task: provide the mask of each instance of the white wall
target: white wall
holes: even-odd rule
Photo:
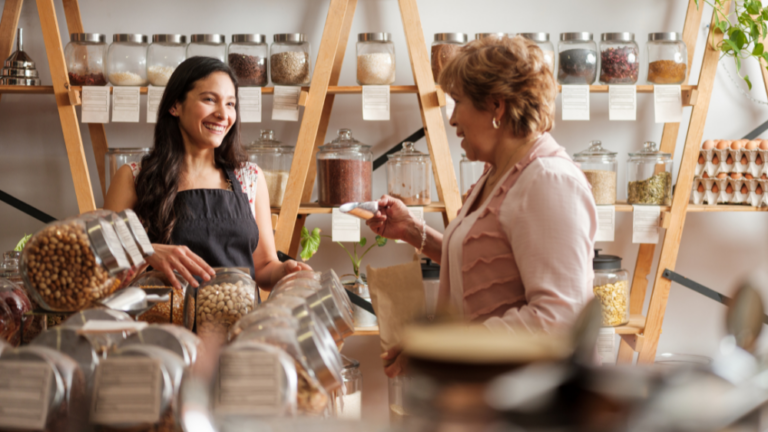
[[[682,30],[687,1],[649,0],[640,3],[623,0],[542,0],[535,2],[488,0],[473,2],[458,0],[419,0],[419,6],[426,41],[436,32],[550,32],[555,39],[560,32],[575,31],[605,32],[634,31],[641,49],[641,84],[646,76],[645,40],[648,32]],[[84,29],[109,35],[122,32],[163,33],[262,33],[305,32],[316,56],[329,0],[231,1],[130,1],[80,0]],[[2,95],[0,113],[0,188],[60,219],[78,212],[55,104],[51,95]],[[680,248],[677,271],[714,289],[728,294],[741,276],[766,264],[768,231],[765,213],[690,214]],[[554,136],[571,154],[585,148],[590,140],[600,139],[624,161],[628,152],[638,150],[644,140],[660,140],[662,126],[654,124],[651,95],[638,94],[638,122],[608,122],[606,94],[592,94],[592,122],[561,122],[559,106]],[[679,286],[672,286],[659,351],[714,355],[722,330],[723,307]],[[391,122],[362,122],[359,95],[337,97],[327,139],[333,139],[336,129],[350,126],[359,140],[372,145],[377,156],[422,126],[414,95],[393,95]],[[723,60],[719,67],[704,138],[739,138],[768,118],[766,105],[753,103],[740,92],[747,87],[726,77],[725,70],[736,76],[731,60]],[[395,0],[367,0],[359,2],[350,40],[359,32],[386,31],[393,33],[398,63],[396,85],[413,84],[398,5]],[[384,378],[378,367],[376,338],[350,340],[345,351],[365,362],[366,417],[384,419],[386,414]],[[28,1],[22,11],[20,26],[25,30],[25,49],[37,62],[44,85],[51,83],[35,2]],[[22,235],[40,229],[41,223],[0,203],[0,250],[10,250]],[[153,127],[143,122],[146,115],[143,111],[141,124],[108,124],[106,128],[110,147],[150,147]],[[624,267],[632,271],[638,248],[631,243],[631,214],[618,214],[616,242],[599,244],[603,252],[623,256]],[[318,269],[332,267],[341,273],[351,272],[351,264],[337,245],[324,241],[319,255],[309,262]],[[269,122],[243,125],[243,141],[256,139],[259,129],[272,127],[281,141],[295,145],[299,123]],[[372,252],[365,261],[379,267],[394,264],[410,258],[409,246],[392,244]],[[97,205],[103,204],[87,127],[81,127]],[[340,85],[355,85],[355,42],[348,44]],[[756,86],[751,95],[765,102],[757,65],[747,62],[746,69]],[[446,123],[456,172],[461,150],[452,128]],[[386,192],[384,169],[374,174],[374,196]],[[330,230],[329,216],[311,216],[307,226]],[[61,35],[66,44],[68,34],[60,2],[56,2]],[[698,71],[704,42],[700,39],[693,68],[694,84]],[[682,125],[675,160],[679,161],[688,120]],[[443,227],[440,215],[427,216],[430,226]],[[271,111],[271,97],[264,97],[265,114]],[[699,34],[703,39],[709,19],[705,17]],[[365,227],[364,234],[372,241],[373,234]],[[623,163],[618,182],[624,183]],[[423,139],[417,146],[426,152]]]

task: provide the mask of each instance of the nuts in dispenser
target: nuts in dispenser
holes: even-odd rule
[[[209,282],[198,289],[196,304],[196,317],[197,333],[201,336],[212,334],[221,341],[226,341],[227,335],[231,327],[243,316],[253,310],[256,299],[256,288],[255,284],[248,274],[236,269],[217,269],[217,276]]]

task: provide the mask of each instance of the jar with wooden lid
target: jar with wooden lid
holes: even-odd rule
[[[617,169],[618,169],[617,154],[602,147],[601,141],[596,140],[591,142],[589,148],[581,152],[574,154],[574,162],[577,162],[587,178],[592,187],[592,192],[596,205],[613,205],[616,201]]]

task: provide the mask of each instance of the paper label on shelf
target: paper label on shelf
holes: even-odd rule
[[[449,121],[452,116],[453,112],[455,108],[455,100],[453,100],[446,92],[445,94],[445,98],[446,102],[445,109],[446,116]]]
[[[611,327],[607,328],[601,328],[599,332],[597,346],[598,354],[602,364],[616,364],[616,348],[615,344],[616,340],[615,336],[616,334],[615,328]]]
[[[110,87],[106,86],[83,86],[81,97],[82,102],[81,111],[81,123],[109,123],[110,93]]]
[[[609,85],[609,121],[636,121],[636,86],[632,85]]]
[[[655,123],[678,123],[682,121],[682,115],[683,109],[682,104],[681,85],[654,85],[654,92],[655,118]]]
[[[362,90],[363,120],[370,121],[390,121],[390,87],[387,85],[363,85]]]
[[[659,240],[660,206],[633,205],[633,243],[640,243],[657,244]]]
[[[112,122],[139,122],[140,112],[140,87],[113,87],[113,95]]]
[[[52,375],[52,371],[47,363],[26,361],[2,361],[0,365],[0,429],[19,429],[44,430],[48,414]]]
[[[295,122],[299,120],[299,103],[301,91],[301,87],[287,86],[274,86],[272,120],[291,121]]]
[[[259,87],[239,87],[239,102],[241,122],[246,123],[260,123],[262,120],[262,89]]]
[[[590,120],[590,89],[588,85],[562,85],[562,120]]]
[[[420,206],[409,206],[408,209],[411,214],[416,222],[421,226],[421,221],[424,220],[424,207]],[[406,244],[406,242],[402,240],[395,240],[395,243],[400,244]]]
[[[152,86],[148,87],[147,100],[147,123],[156,123],[157,121],[158,111],[164,91],[165,91],[165,87],[159,87]]]
[[[361,220],[354,216],[342,213],[338,208],[332,208],[332,242],[359,242],[360,238]]]
[[[214,400],[214,411],[218,414],[236,414],[266,416],[276,416],[281,414],[282,396],[282,367],[276,354],[268,352],[250,351],[229,351],[221,356],[218,378],[216,384]]]
[[[148,322],[138,321],[118,321],[96,320],[88,320],[82,327],[78,329],[77,333],[80,334],[106,333],[121,332],[128,332],[132,333],[141,330],[147,326]]]
[[[611,205],[598,205],[597,208],[597,230],[595,238],[595,241],[613,242],[615,238],[615,206]]]
[[[93,398],[91,409],[91,422],[98,424],[109,425],[123,423],[155,423],[160,420],[161,396],[162,387],[161,382],[161,364],[159,359],[136,357],[119,357],[102,360],[95,371]]]

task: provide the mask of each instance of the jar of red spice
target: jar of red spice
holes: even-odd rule
[[[317,156],[318,188],[318,197],[320,206],[329,207],[339,206],[345,203],[370,201],[372,196],[372,157],[371,146],[363,144],[353,138],[351,129],[340,129],[336,139],[320,147]]]
[[[649,83],[658,84],[681,84],[685,81],[687,74],[687,48],[680,33],[673,32],[649,33],[647,48],[648,47],[649,70],[647,79]]]
[[[601,68],[599,80],[603,84],[634,84],[638,81],[639,67],[639,50],[633,33],[625,32],[619,33],[602,33],[601,38],[600,49],[601,59],[600,64]]]
[[[107,84],[105,73],[105,59],[107,52],[106,36],[104,34],[92,33],[72,33],[70,36],[70,41],[65,48],[65,56],[70,84],[77,86],[103,86]]]

